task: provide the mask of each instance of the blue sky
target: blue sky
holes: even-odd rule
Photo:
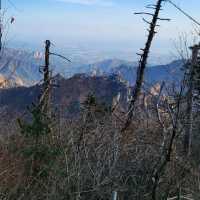
[[[145,10],[144,6],[155,2],[155,0],[8,0],[3,0],[3,5],[7,10],[7,17],[11,16],[15,16],[16,20],[14,24],[9,29],[9,33],[7,37],[8,42],[14,43],[18,41],[33,44],[37,47],[37,45],[46,39],[50,39],[55,43],[63,47],[68,43],[68,47],[78,48],[79,45],[89,49],[91,47],[100,49],[102,51],[112,51],[116,50],[120,51],[127,50],[134,52],[143,45],[146,34],[146,26],[143,22],[140,16],[135,16],[132,12]],[[169,54],[172,48],[174,42],[179,36],[182,33],[190,34],[194,27],[190,20],[188,19],[171,6],[166,3],[162,12],[162,16],[171,18],[172,22],[161,22],[161,26],[153,47],[153,51],[158,54]],[[200,0],[174,0],[174,2],[193,15],[196,19],[200,21],[200,12],[198,11],[200,7]],[[10,1],[14,3],[14,7],[10,2]]]

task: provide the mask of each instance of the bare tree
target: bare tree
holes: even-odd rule
[[[159,17],[159,14],[162,6],[162,2],[164,2],[164,0],[158,0],[156,4],[157,5],[152,5],[148,6],[148,8],[152,8],[155,10],[154,14],[146,12],[134,13],[137,14],[142,14],[149,15],[153,17],[151,22],[146,21],[148,20],[142,19],[147,23],[148,23],[150,27],[148,31],[149,32],[146,44],[144,49],[140,49],[144,52],[142,54],[138,54],[141,56],[139,63],[139,66],[138,66],[136,82],[134,88],[132,96],[132,99],[129,108],[128,116],[126,122],[126,123],[122,131],[126,130],[129,125],[130,125],[133,115],[134,107],[140,93],[144,77],[145,70],[152,42],[156,32],[155,30],[158,25],[158,23],[157,25],[158,20],[170,20],[168,19],[164,19]]]

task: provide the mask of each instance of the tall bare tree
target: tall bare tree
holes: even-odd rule
[[[156,24],[158,23],[158,20],[170,20],[168,19],[164,19],[159,17],[159,14],[161,10],[162,6],[162,2],[164,2],[164,0],[158,0],[156,4],[157,5],[150,5],[146,7],[156,10],[155,11],[153,14],[148,12],[144,12],[134,13],[137,14],[143,14],[152,16],[152,21],[150,22],[144,19],[143,20],[147,23],[148,23],[150,27],[149,28],[148,32],[149,32],[148,36],[144,49],[140,49],[142,50],[142,54],[138,54],[141,56],[139,61],[139,65],[137,71],[137,76],[136,81],[133,92],[132,97],[132,99],[129,108],[128,116],[124,127],[123,130],[126,130],[128,126],[129,126],[133,116],[134,107],[139,95],[141,90],[144,77],[145,69],[146,67],[149,54],[153,39],[156,33],[156,27],[160,25]]]

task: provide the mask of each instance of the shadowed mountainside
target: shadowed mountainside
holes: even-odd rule
[[[64,79],[62,76],[58,75],[54,77],[54,81],[58,87],[55,87],[52,92],[52,103],[54,106],[54,108],[61,108],[62,112],[68,116],[78,114],[81,108],[81,105],[86,99],[89,94],[93,94],[99,102],[104,103],[109,106],[111,106],[114,97],[121,93],[121,102],[125,103],[127,99],[127,88],[125,84],[119,81],[117,76],[90,77],[83,74],[78,74],[69,79]],[[8,113],[21,113],[25,111],[32,103],[36,103],[41,92],[41,85],[37,85],[30,87],[20,87],[0,90],[0,108],[1,112]]]

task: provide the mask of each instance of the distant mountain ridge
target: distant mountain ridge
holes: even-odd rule
[[[34,56],[34,52],[29,52],[21,50],[11,49],[3,49],[0,56],[0,74],[1,74],[6,78],[13,79],[11,78],[17,77],[17,78],[22,80],[24,84],[24,85],[29,86],[34,84],[40,80],[41,78],[41,74],[39,71],[39,67],[42,63],[42,59],[38,59]]]
[[[7,86],[20,86],[19,81],[25,86],[29,86],[33,85],[37,83],[42,79],[42,74],[38,71],[44,63],[43,55],[39,52],[29,52],[21,50],[9,49],[4,49],[1,55],[0,64],[0,75],[6,79],[17,80],[15,84],[14,83]],[[62,74],[65,78],[69,78],[77,74],[82,74],[84,73],[91,76],[97,76],[117,74],[131,85],[135,83],[138,62],[132,62],[116,59],[109,59],[98,62],[97,63],[77,65],[72,63],[70,64],[59,60],[54,57],[51,57],[51,68],[54,75],[58,73]],[[181,68],[184,62],[177,60],[165,65],[149,66],[145,73],[145,80],[149,82],[172,81],[176,81],[181,79],[182,75]]]
[[[101,62],[91,64],[85,67],[86,71],[83,73],[86,73],[92,76],[110,75],[113,74],[119,75],[123,79],[133,86],[135,82],[136,78],[138,63],[139,62],[131,62],[115,59],[108,59],[110,60],[105,60]],[[165,65],[149,66],[146,68],[145,75],[145,81],[150,83],[163,82],[161,81],[170,82],[175,82],[180,81],[183,76],[183,73],[182,68],[184,63],[180,60],[177,60]]]

